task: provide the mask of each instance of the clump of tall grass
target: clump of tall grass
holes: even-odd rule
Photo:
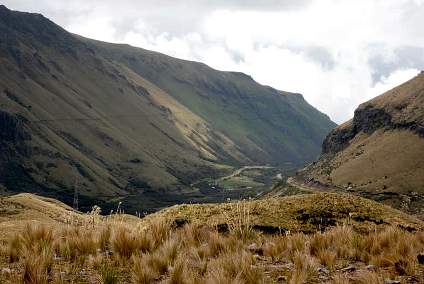
[[[153,283],[158,276],[156,272],[150,266],[148,262],[148,257],[141,255],[143,256],[133,256],[132,260],[133,264],[132,275],[132,279],[134,283],[142,284],[146,284]]]
[[[112,230],[112,229],[109,223],[102,228],[101,229],[100,234],[98,238],[98,247],[99,247],[101,251],[105,251],[109,249],[110,247],[110,242]]]
[[[231,204],[232,208],[229,213],[223,212],[228,226],[229,231],[240,239],[245,241],[257,237],[256,233],[253,228],[251,212],[250,207],[250,202],[243,200]]]
[[[208,273],[206,277],[206,282],[215,283],[261,283],[264,278],[263,272],[260,268],[255,266],[255,259],[252,255],[245,251],[235,252],[225,254],[218,258],[211,260],[208,269]]]
[[[191,224],[186,224],[180,228],[175,228],[168,220],[159,218],[150,222],[148,226],[129,226],[123,222],[115,222],[108,218],[99,219],[92,225],[69,225],[50,228],[43,226],[27,226],[23,232],[12,237],[1,251],[9,265],[23,267],[19,272],[20,281],[27,283],[44,283],[57,278],[58,269],[65,271],[76,279],[82,270],[92,273],[104,283],[118,283],[122,277],[135,283],[165,282],[170,283],[260,283],[268,281],[272,265],[278,264],[288,265],[284,275],[289,283],[304,283],[310,281],[319,281],[318,269],[324,267],[328,268],[329,278],[334,283],[347,283],[347,277],[337,272],[341,264],[352,263],[373,264],[376,268],[372,271],[357,272],[351,278],[358,283],[382,283],[382,271],[390,271],[396,276],[420,277],[420,267],[415,256],[424,250],[424,234],[407,232],[398,228],[392,227],[366,234],[357,232],[348,226],[335,227],[323,232],[307,235],[302,233],[266,235],[254,231],[249,215],[249,208],[243,208],[242,202],[238,206],[229,231],[221,233],[212,226]]]
[[[102,283],[105,284],[115,284],[119,283],[120,276],[119,274],[119,270],[115,267],[110,264],[106,263],[104,264],[103,264],[99,271],[101,276]]]
[[[25,258],[23,262],[23,269],[22,282],[26,284],[43,284],[47,283],[48,279],[48,273],[44,265],[44,261],[43,257],[39,256],[40,257],[33,257]]]
[[[300,251],[296,251],[293,256],[294,268],[290,275],[289,279],[289,283],[305,283],[311,279],[316,273],[317,264],[315,259],[310,255]]]
[[[112,247],[115,253],[121,257],[126,258],[130,258],[132,254],[134,254],[138,247],[138,245],[137,238],[130,233],[126,228],[122,227],[120,227],[115,231],[114,236],[112,240]]]

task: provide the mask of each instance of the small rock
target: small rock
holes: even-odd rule
[[[401,284],[401,282],[397,280],[385,279],[385,282],[383,283],[388,284]]]
[[[255,243],[253,243],[249,245],[248,248],[249,251],[255,251],[257,248],[257,244]]]
[[[368,270],[375,270],[376,268],[376,266],[371,264],[369,265],[367,265],[366,268]]]
[[[352,265],[347,266],[349,267],[344,268],[341,270],[342,272],[347,273],[355,271],[357,269]]]
[[[266,268],[269,268],[271,270],[283,270],[287,268],[287,265],[285,264],[270,264],[266,266],[268,267]]]
[[[176,228],[180,228],[189,223],[190,222],[186,219],[182,218],[178,218],[174,220],[173,225]]]
[[[279,277],[278,275],[277,281],[280,282],[286,282],[287,280],[287,276],[284,276],[280,275]]]
[[[330,272],[327,268],[323,267],[321,267],[317,269],[318,272],[326,274],[329,274]]]
[[[424,253],[421,253],[417,255],[417,259],[419,264],[424,264]]]
[[[2,268],[1,272],[6,274],[10,274],[12,272],[10,268]]]
[[[256,243],[253,243],[248,246],[248,250],[253,253],[260,255],[263,255],[263,249],[257,246]]]

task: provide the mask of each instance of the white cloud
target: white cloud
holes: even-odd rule
[[[371,88],[369,90],[368,95],[368,99],[370,99],[383,93],[390,90],[395,87],[399,85],[400,83],[405,82],[411,78],[417,75],[420,71],[416,69],[399,69],[401,70],[397,70],[388,76],[386,76],[382,77],[381,81],[380,81]]]
[[[424,69],[424,60],[418,50],[424,50],[424,0],[358,0],[354,1],[326,0],[297,0],[283,1],[271,0],[261,1],[221,0],[217,1],[195,0],[120,1],[104,0],[85,1],[81,0],[55,1],[51,0],[5,0],[5,4],[12,8],[43,13],[70,31],[88,37],[111,42],[123,42],[186,59],[201,61],[217,69],[240,71],[252,75],[258,82],[283,90],[302,93],[309,102],[339,123],[350,118],[357,105],[414,76],[420,69]],[[415,51],[405,57],[408,48]]]

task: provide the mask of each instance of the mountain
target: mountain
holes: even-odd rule
[[[41,15],[12,11],[0,5],[0,192],[33,192],[57,198],[71,205],[76,188],[81,208],[88,208],[95,203],[110,209],[123,200],[128,211],[148,211],[183,201],[206,200],[214,193],[193,189],[190,185],[201,178],[219,176],[246,165],[271,165],[285,168],[299,166],[318,157],[321,140],[335,125],[329,118],[309,105],[301,95],[279,91],[259,84],[243,73],[217,71],[203,64],[182,60],[131,46],[94,41],[68,32]]]
[[[393,206],[416,214],[423,215],[424,209],[424,72],[421,72],[418,76],[378,97],[360,105],[355,112],[353,119],[335,128],[325,139],[320,159],[299,172],[297,179],[303,180],[312,185],[328,186],[351,191],[373,199],[385,202]]]

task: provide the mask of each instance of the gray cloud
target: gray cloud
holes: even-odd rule
[[[123,42],[186,59],[201,61],[217,69],[246,72],[259,82],[279,89],[303,93],[308,101],[338,122],[342,122],[351,116],[354,108],[360,103],[408,79],[424,66],[424,0],[382,0],[360,1],[316,0],[148,0],[66,0],[2,0],[3,4],[12,9],[41,13],[72,32],[96,39],[115,42]]]
[[[424,48],[420,47],[403,46],[397,48],[392,51],[394,53],[390,59],[386,59],[384,55],[378,54],[374,56],[369,59],[369,63],[373,71],[372,75],[374,84],[380,81],[382,77],[386,77],[395,71],[401,69],[407,69],[411,68],[420,70],[424,70]]]
[[[196,30],[205,15],[217,10],[266,11],[291,10],[301,9],[311,3],[311,0],[263,0],[259,1],[253,0],[159,0],[143,0],[139,1],[129,0],[92,0],[88,1],[82,0],[69,0],[65,1],[45,0],[3,0],[4,4],[12,8],[27,11],[38,12],[53,18],[56,21],[65,26],[84,16],[89,16],[95,14],[103,14],[108,13],[112,15],[114,19],[114,25],[117,31],[117,35],[121,34],[133,29],[135,22],[140,18],[147,22],[155,32],[161,32],[165,31],[175,34],[181,34]]]
[[[285,47],[296,53],[300,53],[305,55],[306,59],[310,60],[319,65],[325,70],[330,70],[334,68],[336,64],[335,59],[328,48],[320,46],[287,46]]]

